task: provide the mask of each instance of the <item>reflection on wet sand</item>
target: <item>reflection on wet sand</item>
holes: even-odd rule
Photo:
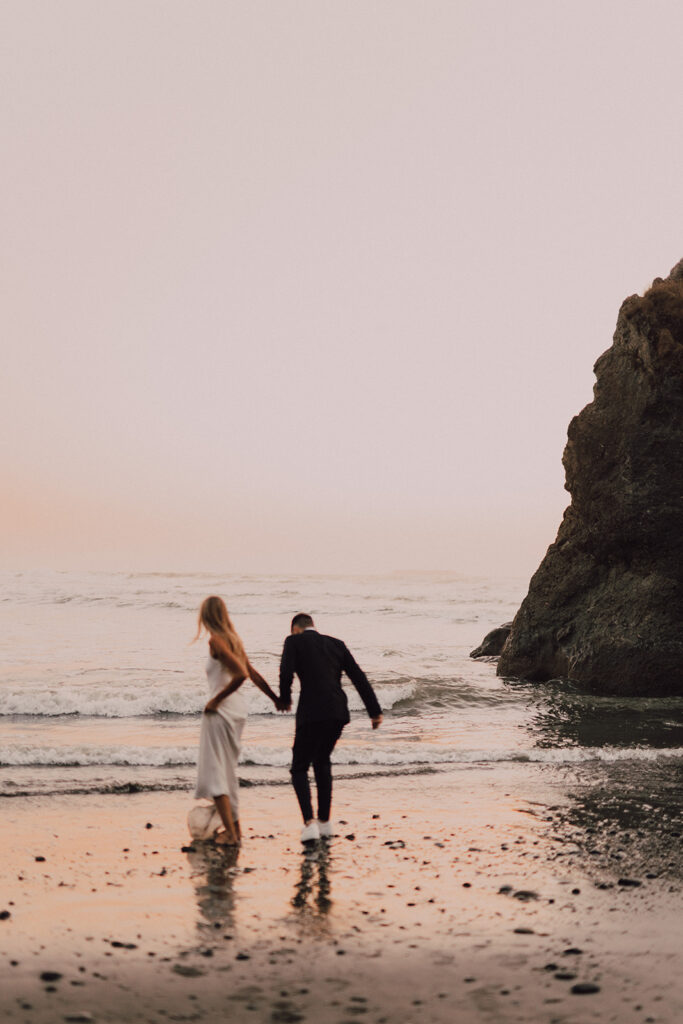
[[[556,680],[530,692],[532,711],[528,729],[540,748],[589,747],[649,747],[655,749],[683,747],[683,721],[680,698],[667,699],[606,697],[583,692],[569,682]],[[509,684],[518,687],[529,684]]]
[[[678,881],[683,877],[683,825],[680,796],[683,786],[683,772],[679,763],[637,762],[621,762],[605,763],[596,761],[582,765],[572,771],[566,787],[567,802],[548,808],[547,822],[551,823],[551,838],[556,844],[561,840],[572,847],[571,853],[554,851],[554,856],[574,856],[591,875],[599,874],[606,881],[610,875],[644,878],[666,877]]]
[[[330,875],[332,858],[327,844],[321,843],[315,848],[304,852],[301,859],[300,871],[291,903],[295,910],[308,921],[315,920],[322,921],[332,908]]]
[[[186,854],[192,871],[191,877],[195,890],[197,906],[201,916],[197,923],[199,929],[210,927],[215,928],[233,925],[235,904],[234,880],[237,873],[237,863],[239,856],[239,847],[221,847],[209,842],[195,841]]]

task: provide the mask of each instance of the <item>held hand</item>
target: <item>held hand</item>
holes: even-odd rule
[[[291,701],[286,702],[281,698],[277,698],[276,704],[277,710],[284,713],[290,711],[292,706]]]
[[[381,724],[383,720],[383,715],[381,714],[371,719],[373,731],[374,730],[378,729]]]
[[[217,713],[217,706],[212,699],[205,705],[204,712],[207,713]]]

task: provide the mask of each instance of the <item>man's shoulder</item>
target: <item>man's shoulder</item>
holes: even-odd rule
[[[314,635],[317,635],[324,643],[343,649],[345,645],[343,641],[335,637],[330,636],[325,634],[318,633]]]
[[[344,642],[337,638],[314,630],[306,630],[295,637],[301,650],[319,648],[323,648],[329,652],[332,651],[342,656],[346,649]]]

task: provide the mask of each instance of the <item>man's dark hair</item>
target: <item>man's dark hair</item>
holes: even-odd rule
[[[312,617],[306,613],[298,613],[293,618],[291,624],[291,629],[298,627],[303,630],[312,627],[314,624]]]

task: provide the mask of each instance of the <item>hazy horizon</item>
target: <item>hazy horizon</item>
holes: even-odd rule
[[[3,4],[2,219],[3,446],[3,567],[300,573],[445,570],[468,575],[530,577],[555,536],[568,501],[561,461],[569,420],[591,401],[594,361],[610,345],[621,300],[667,272],[683,254],[675,212],[682,198],[681,143],[675,132],[683,11],[674,2],[549,5],[542,2],[316,2],[92,3],[27,1]]]

